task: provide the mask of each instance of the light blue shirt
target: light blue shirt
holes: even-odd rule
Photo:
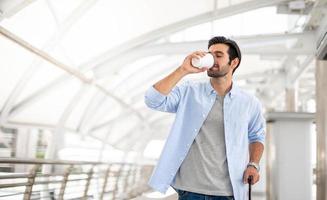
[[[145,94],[145,102],[148,107],[156,110],[166,112],[177,113],[169,135],[167,139],[159,160],[149,181],[149,185],[154,189],[162,193],[166,192],[170,185],[174,183],[176,173],[181,165],[189,150],[202,125],[210,111],[215,101],[217,94],[209,81],[204,82],[187,82],[175,87],[168,95],[164,95],[157,91],[154,87],[150,87]],[[232,185],[235,200],[242,200],[246,199],[247,191],[247,185],[242,182],[243,174],[249,160],[249,143],[260,142],[264,144],[265,136],[265,120],[262,113],[262,106],[258,99],[252,95],[246,93],[233,84],[232,89],[225,95],[223,108],[224,114],[224,121],[225,139],[228,168]]]

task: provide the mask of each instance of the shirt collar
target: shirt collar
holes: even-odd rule
[[[236,95],[239,90],[238,86],[233,82],[232,81],[232,86],[231,90],[227,93],[228,96],[232,98]],[[216,92],[212,86],[210,82],[210,78],[208,82],[207,80],[206,87],[206,94],[209,95],[214,94],[212,93],[216,94]]]

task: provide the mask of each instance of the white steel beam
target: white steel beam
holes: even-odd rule
[[[310,64],[314,59],[315,58],[312,54],[311,56],[308,56],[303,63],[301,63],[296,72],[292,74],[288,75],[287,80],[287,84],[290,85],[294,84],[301,76],[310,66]]]
[[[37,55],[51,63],[55,66],[58,67],[63,70],[75,77],[84,83],[92,85],[107,96],[113,99],[119,103],[122,107],[124,109],[128,109],[132,110],[135,115],[143,122],[146,121],[140,113],[121,99],[110,92],[108,91],[102,86],[98,84],[92,79],[87,77],[82,73],[78,70],[67,65],[57,60],[45,52],[35,47],[18,37],[2,27],[0,27],[0,33],[7,38],[12,41],[16,43],[26,49]]]
[[[74,107],[78,104],[74,103],[83,96],[84,92],[88,89],[88,85],[81,84],[79,91],[75,94],[73,98],[70,102],[67,107],[64,111],[59,119],[58,123],[55,126],[55,128],[53,132],[54,133],[52,138],[48,145],[47,151],[45,157],[45,159],[59,159],[58,154],[60,149],[64,147],[65,143],[65,139],[64,136],[65,130],[64,128],[67,120],[72,112]],[[51,166],[43,166],[44,169],[50,168],[51,170]]]
[[[114,58],[124,55],[129,51],[139,46],[147,44],[156,40],[160,38],[181,30],[197,25],[207,22],[223,18],[242,13],[261,8],[265,7],[274,6],[284,2],[289,2],[289,0],[252,0],[233,5],[223,8],[217,9],[213,11],[202,14],[171,24],[155,30],[151,31],[140,36],[125,42],[116,47],[112,48],[111,49],[96,57],[90,62],[84,64],[85,67],[96,68],[104,64]]]
[[[301,33],[279,34],[256,35],[245,37],[233,38],[238,42],[243,54],[276,55],[280,56],[304,54],[305,55],[313,55],[315,51],[314,40],[314,32],[308,32]],[[94,73],[97,78],[103,78],[108,72],[111,73],[115,71],[118,67],[126,65],[126,64],[146,56],[151,56],[164,54],[165,55],[187,54],[195,50],[201,49],[206,50],[208,41],[193,41],[189,42],[167,43],[162,44],[150,45],[145,46],[134,49],[128,52],[123,56],[112,59],[100,67],[100,66],[94,70]],[[286,44],[288,40],[294,40],[302,44],[297,47],[287,48]]]
[[[68,16],[65,20],[60,26],[58,30],[54,33],[46,43],[46,44],[43,49],[50,51],[55,47],[67,32],[73,25],[75,23],[76,23],[85,12],[90,9],[90,7],[98,0],[93,0],[89,1],[85,1],[73,11],[71,15]],[[36,57],[28,68],[19,82],[15,87],[3,106],[2,112],[0,118],[0,124],[6,122],[10,112],[17,99],[19,95],[23,90],[27,84],[26,84],[36,71],[43,61],[40,57]]]
[[[1,18],[8,18],[12,16],[18,12],[22,9],[29,5],[31,3],[35,1],[36,0],[1,0],[0,3],[0,20],[1,22]]]

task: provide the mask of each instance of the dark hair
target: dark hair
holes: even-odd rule
[[[241,52],[238,45],[237,44],[234,40],[228,39],[222,36],[217,36],[212,38],[211,38],[208,43],[208,49],[213,45],[223,43],[221,44],[225,44],[229,46],[228,52],[229,56],[229,64],[231,64],[231,61],[236,58],[240,59],[238,64],[234,69],[232,73],[239,67],[241,60]]]

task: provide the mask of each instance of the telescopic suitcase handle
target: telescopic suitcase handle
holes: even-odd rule
[[[253,177],[251,174],[248,178],[249,190],[249,194],[248,192],[249,198],[247,199],[251,200],[251,185],[253,178]]]

